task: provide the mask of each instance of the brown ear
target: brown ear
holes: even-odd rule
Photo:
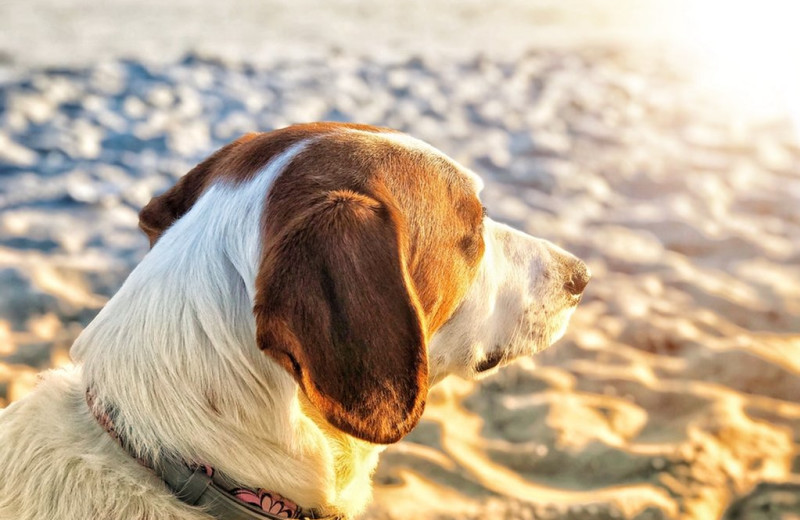
[[[258,291],[255,308],[258,346],[292,374],[313,405],[319,409],[331,424],[349,434],[373,443],[386,444],[398,441],[416,425],[422,413],[427,392],[427,363],[426,340],[418,302],[409,281],[403,256],[404,233],[399,229],[395,209],[372,198],[349,191],[330,191],[307,212],[297,218],[266,246],[265,256],[257,281]]]
[[[242,144],[254,138],[258,134],[252,133],[243,136],[237,140],[223,147],[192,169],[185,175],[171,188],[162,194],[153,198],[139,213],[139,227],[149,238],[151,248],[167,228],[189,211],[208,185],[213,175],[220,173],[221,169],[217,167],[222,160],[228,157],[233,150]]]

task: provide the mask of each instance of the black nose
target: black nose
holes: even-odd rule
[[[579,260],[578,259],[567,274],[568,278],[564,285],[565,289],[572,295],[580,295],[584,290],[591,278],[591,274],[585,263]]]

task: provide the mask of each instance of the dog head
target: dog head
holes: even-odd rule
[[[430,382],[454,373],[469,377],[545,348],[561,336],[590,276],[583,262],[553,245],[489,220],[477,196],[483,184],[478,177],[435,149],[404,134],[368,126],[327,123],[295,126],[269,133],[249,135],[221,149],[182,178],[175,187],[150,202],[140,213],[140,225],[154,244],[213,185],[243,186],[269,171],[273,176],[257,210],[246,217],[260,221],[257,251],[253,252],[255,344],[290,373],[310,401],[332,425],[355,437],[382,444],[398,441],[419,422]]]

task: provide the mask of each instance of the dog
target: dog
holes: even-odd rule
[[[350,518],[362,512],[371,498],[371,476],[382,448],[401,439],[420,421],[429,387],[449,375],[473,378],[543,349],[561,337],[591,275],[584,263],[564,250],[492,220],[479,200],[482,179],[428,144],[390,129],[355,124],[313,123],[244,136],[214,153],[140,211],[140,224],[152,247],[120,289],[72,345],[73,366],[44,373],[35,390],[0,414],[0,519],[73,519]]]

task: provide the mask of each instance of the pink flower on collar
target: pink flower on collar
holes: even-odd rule
[[[240,488],[231,491],[232,495],[241,501],[250,504],[263,510],[271,514],[284,518],[295,518],[299,509],[298,505],[291,501],[280,496],[260,489],[256,491]]]

